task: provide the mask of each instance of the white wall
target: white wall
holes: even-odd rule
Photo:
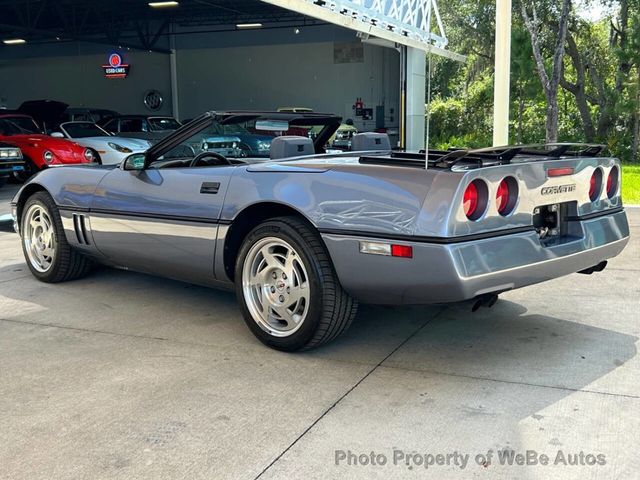
[[[169,66],[169,59],[167,55],[144,52],[124,52],[125,60],[132,64],[130,76],[126,79],[106,79],[101,66],[106,63],[109,50],[106,46],[104,55],[81,55],[37,58],[13,59],[0,62],[0,103],[10,108],[17,108],[24,100],[49,99],[62,101],[76,107],[87,107],[112,109],[124,113],[139,113],[145,111],[143,100],[145,92],[151,89],[156,89],[162,92],[165,98],[163,113],[171,113]]]
[[[272,110],[281,107],[310,107],[317,111],[334,113],[353,118],[351,107],[360,96],[370,108],[385,102],[397,110],[399,102],[399,58],[395,51],[368,45],[364,45],[364,63],[334,64],[334,42],[307,44],[241,47],[179,51],[177,56],[180,110],[182,117],[192,117],[207,110],[243,109]],[[385,75],[385,70],[393,71],[391,75]]]

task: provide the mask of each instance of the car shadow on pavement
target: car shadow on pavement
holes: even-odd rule
[[[543,386],[558,389],[604,391],[638,396],[637,386],[623,379],[599,381],[635,357],[637,337],[604,328],[531,312],[524,305],[501,299],[492,309],[483,309],[473,314],[465,304],[436,307],[407,307],[391,308],[375,306],[362,306],[351,330],[343,337],[331,344],[309,354],[325,357],[340,356],[354,344],[369,343],[393,334],[399,323],[413,323],[416,329],[408,340],[381,363],[384,367],[448,375]],[[606,324],[607,314],[594,311],[589,322]]]
[[[636,387],[623,379],[601,380],[636,356],[636,337],[604,328],[528,311],[525,306],[501,299],[493,308],[472,313],[468,304],[453,305],[392,307],[362,305],[351,329],[333,342],[316,350],[295,354],[322,360],[364,364],[402,370],[549,387],[558,389],[604,391],[637,395]],[[14,317],[31,322],[128,334],[145,335],[212,346],[233,344],[248,349],[265,349],[249,333],[244,324],[233,294],[146,275],[101,268],[85,279],[64,284],[44,285],[27,275],[18,280],[25,283],[24,288],[2,289],[2,296],[15,304],[37,304],[40,308]],[[1,268],[0,277],[18,269],[28,270],[24,264],[10,264]],[[606,324],[606,314],[594,311],[589,322]],[[77,313],[92,312],[85,317]],[[265,350],[266,356],[275,353]]]

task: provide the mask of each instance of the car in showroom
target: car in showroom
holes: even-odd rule
[[[56,129],[61,120],[63,113],[68,107],[66,103],[54,100],[44,99],[46,100],[29,100],[24,102],[12,113],[27,116],[37,124],[40,133],[48,134]],[[7,111],[3,113],[11,113]]]
[[[348,119],[346,122],[342,123],[338,129],[328,141],[328,145],[330,149],[334,149],[342,151],[351,150],[351,140],[355,134],[359,133],[357,128],[353,124],[352,120]],[[320,131],[320,128],[316,126],[308,131],[306,134],[309,138],[314,139]]]
[[[61,116],[60,122],[69,122],[82,121],[96,123],[105,122],[114,117],[121,116],[118,112],[112,110],[95,108],[79,107],[68,107]]]
[[[254,127],[250,124],[241,124],[223,125],[215,123],[211,126],[217,134],[217,138],[227,138],[227,143],[230,136],[233,139],[235,151],[232,155],[238,157],[269,157],[271,147],[271,143],[274,139],[274,135],[267,135],[252,131]]]
[[[565,144],[413,153],[392,151],[386,134],[362,133],[352,137],[352,152],[327,154],[324,147],[341,124],[341,117],[310,113],[210,112],[196,119],[141,154],[133,154],[118,166],[82,166],[45,170],[21,188],[12,201],[12,213],[29,269],[39,281],[54,283],[86,276],[94,262],[199,284],[234,289],[246,324],[258,339],[273,348],[289,351],[316,347],[334,339],[348,328],[356,313],[358,302],[393,305],[470,301],[474,309],[493,305],[501,293],[577,272],[592,274],[605,268],[607,260],[621,253],[629,239],[629,226],[620,193],[620,161],[602,155],[602,146]],[[272,140],[270,159],[230,158],[208,151],[167,158],[167,153],[200,137],[216,124],[231,125],[253,121],[257,131],[283,132],[295,127],[322,127],[316,138],[283,135]]]
[[[26,115],[0,112],[0,141],[16,146],[20,149],[24,158],[24,169],[13,174],[17,180],[24,181],[36,173],[47,168],[62,165],[94,163],[95,158],[91,150],[76,143],[65,139],[57,138],[42,134],[39,127],[32,118]]]
[[[357,128],[353,124],[353,122],[346,122],[348,123],[343,123],[334,135],[329,141],[329,144],[334,148],[342,150],[350,150],[352,145],[352,140],[353,136],[359,133]]]
[[[24,160],[20,149],[12,145],[0,141],[0,187],[4,186],[12,175],[17,172],[21,172],[24,167]]]
[[[122,137],[134,138],[148,140],[154,143],[161,140],[180,127],[181,123],[172,117],[165,116],[143,115],[122,115],[105,119],[97,124],[110,133]]]
[[[117,164],[132,153],[140,153],[145,151],[151,146],[151,142],[147,140],[119,137],[114,136],[109,133],[92,122],[77,121],[63,123],[58,127],[59,131],[51,134],[52,137],[69,139],[82,146],[91,149],[97,163],[108,164]]]

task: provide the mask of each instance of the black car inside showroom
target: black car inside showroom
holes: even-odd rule
[[[638,229],[640,225],[640,6],[636,0],[485,1],[385,0],[0,0],[0,432],[0,479],[260,479],[425,478],[638,479],[640,437],[640,306]]]

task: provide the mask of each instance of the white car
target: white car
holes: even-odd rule
[[[80,145],[91,149],[98,160],[98,162],[107,165],[118,164],[131,154],[142,153],[149,149],[152,145],[149,141],[141,139],[127,138],[113,136],[105,130],[91,122],[77,121],[79,122],[67,122],[60,125],[60,132],[55,132],[50,136],[61,138],[66,138],[71,140]]]

